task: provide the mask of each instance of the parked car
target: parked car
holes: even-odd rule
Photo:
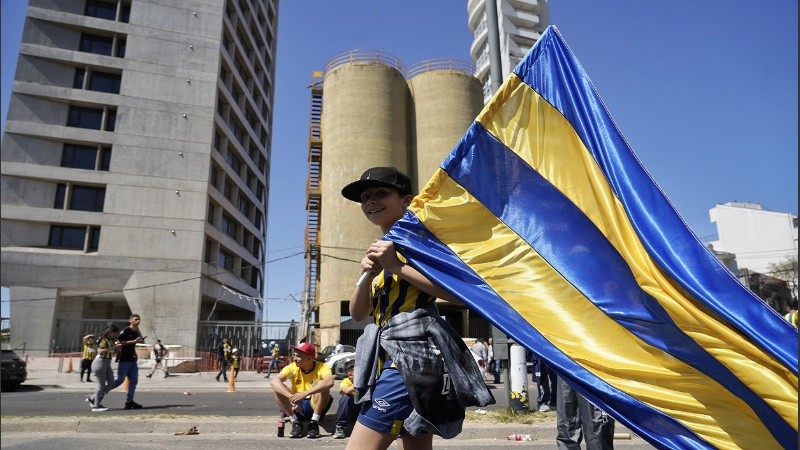
[[[327,360],[333,353],[335,349],[335,346],[327,346],[321,351],[317,353],[316,360],[323,362],[327,362]],[[343,352],[355,352],[355,347],[350,345],[343,345]]]
[[[332,363],[332,365],[329,361],[335,379],[339,380],[343,379],[347,377],[346,368],[347,364],[355,360],[355,352],[347,352],[345,353],[336,354],[335,356],[341,356]]]
[[[26,381],[27,375],[26,362],[19,357],[13,350],[3,348],[0,360],[0,388],[4,391],[15,391],[21,384]]]

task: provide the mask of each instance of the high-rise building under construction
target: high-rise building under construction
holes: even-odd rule
[[[135,313],[141,314],[143,334],[166,342],[184,344],[189,352],[199,348],[198,323],[206,319],[254,321],[261,313],[260,299],[263,286],[278,0],[199,0],[171,1],[107,0],[30,0],[2,145],[2,285],[9,287],[14,324],[10,343],[32,352],[71,348],[76,329]]]

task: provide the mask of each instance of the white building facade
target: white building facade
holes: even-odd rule
[[[110,321],[125,322],[130,312],[142,315],[142,334],[194,351],[199,348],[198,320],[254,320],[262,314],[258,302],[263,287],[278,0],[174,0],[157,2],[140,0],[30,0],[2,143],[2,285],[10,289],[12,324],[11,345],[32,352],[54,352],[72,348],[74,336]]]
[[[798,218],[794,214],[766,210],[759,203],[729,202],[724,204],[719,204],[710,210],[710,220],[716,224],[718,239],[709,243],[715,251],[724,252],[735,255],[736,264],[740,272],[745,271],[767,275],[786,280],[790,279],[789,275],[773,273],[770,264],[780,263],[798,255]],[[788,286],[793,290],[792,295],[797,298],[796,286]]]
[[[539,38],[549,24],[548,4],[546,0],[496,0],[500,45],[500,54],[503,78],[511,72]],[[490,69],[488,35],[485,10],[487,0],[467,0],[469,29],[473,34],[473,40],[470,50],[471,57],[476,66],[476,76],[483,84],[484,98],[486,103],[492,96]],[[498,80],[500,85],[504,80]]]

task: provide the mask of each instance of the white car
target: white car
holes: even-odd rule
[[[350,361],[354,361],[355,357],[355,352],[342,352],[344,353],[333,354],[328,357],[325,362],[330,366],[336,380],[345,378],[347,376],[345,368],[346,364]]]

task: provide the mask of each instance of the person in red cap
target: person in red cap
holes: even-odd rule
[[[277,404],[288,417],[292,424],[290,438],[299,438],[303,436],[303,426],[302,421],[309,420],[306,434],[308,438],[320,438],[318,421],[326,414],[332,403],[330,391],[334,384],[334,379],[331,369],[327,364],[315,360],[316,350],[311,343],[306,342],[294,347],[293,362],[282,369],[276,378],[271,381],[271,385],[275,394]],[[290,381],[290,386],[286,386],[286,381]]]

